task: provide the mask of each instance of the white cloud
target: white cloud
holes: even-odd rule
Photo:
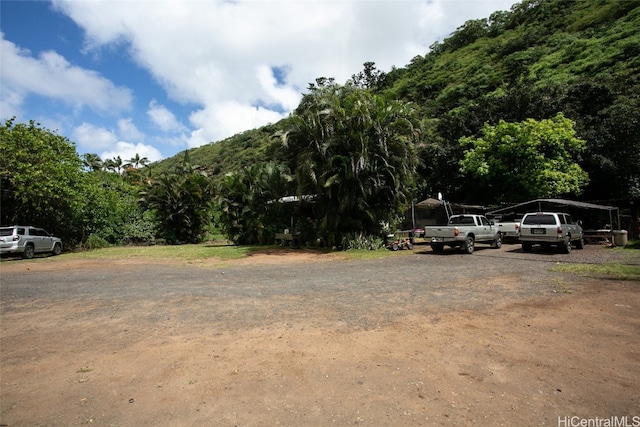
[[[96,72],[73,65],[57,53],[52,51],[41,52],[38,57],[34,57],[30,51],[20,48],[13,43],[4,39],[4,34],[2,34],[1,45],[2,58],[0,71],[2,76],[2,85],[0,92],[2,93],[3,113],[18,110],[28,95],[37,95],[53,99],[72,106],[77,109],[85,106],[100,112],[112,112],[125,111],[131,109],[132,97],[130,90],[116,85]]]
[[[266,65],[258,66],[256,75],[261,87],[265,92],[267,103],[275,103],[277,107],[279,107],[287,111],[291,111],[297,107],[301,98],[300,93],[285,84],[279,84],[271,67]]]
[[[283,114],[261,107],[255,107],[231,101],[224,104],[216,104],[195,112],[190,117],[190,121],[198,129],[192,132],[191,137],[188,142],[190,147],[195,147],[212,142],[216,142],[230,136],[248,129],[252,129],[270,123],[275,123],[284,117]]]
[[[139,132],[131,119],[122,119],[118,121],[118,134],[104,128],[95,126],[89,123],[84,123],[74,129],[72,133],[72,137],[76,142],[83,152],[96,153],[104,160],[114,158],[118,156],[125,162],[134,157],[136,153],[143,157],[147,157],[150,162],[161,160],[163,157],[159,150],[153,146],[139,142],[130,142],[124,141],[124,139],[135,140],[144,140],[144,135]]]
[[[145,139],[145,135],[139,131],[131,118],[127,118],[125,119],[120,119],[117,123],[120,137],[129,140],[133,140],[142,141]]]
[[[101,150],[112,147],[116,143],[118,139],[117,135],[104,128],[94,126],[93,124],[87,123],[83,123],[72,131],[72,138],[78,145],[82,149],[86,152],[96,153]]]
[[[195,146],[222,139],[241,131],[276,121],[298,105],[301,93],[318,77],[335,77],[340,84],[360,71],[364,62],[372,61],[383,71],[406,65],[414,56],[426,54],[430,44],[446,37],[467,20],[487,17],[496,10],[508,10],[515,0],[483,0],[330,1],[320,0],[294,1],[287,0],[185,1],[164,0],[115,2],[106,0],[83,1],[71,0],[54,0],[54,7],[71,17],[86,33],[86,50],[95,52],[102,48],[125,49],[139,65],[148,71],[174,101],[196,106],[190,116],[191,134],[188,145]],[[164,132],[188,132],[168,109],[152,100],[147,115]],[[288,72],[284,81],[278,81],[271,70],[285,66]],[[55,57],[41,61],[54,69]],[[58,58],[59,69],[71,68]]]
[[[178,121],[173,113],[164,106],[157,103],[158,102],[154,99],[150,102],[147,114],[154,124],[160,128],[163,132],[181,132],[186,129],[184,125]]]
[[[115,158],[119,156],[125,162],[126,162],[133,158],[138,154],[141,158],[146,156],[149,162],[154,162],[162,159],[163,157],[161,153],[156,148],[152,146],[140,143],[135,144],[133,143],[122,141],[118,141],[115,145],[112,150],[103,151],[100,156],[103,160]]]
[[[22,107],[24,99],[24,95],[18,91],[12,89],[3,85],[0,89],[0,119],[7,119],[13,117],[21,117],[23,113]]]

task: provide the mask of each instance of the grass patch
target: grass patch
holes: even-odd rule
[[[218,258],[222,260],[227,260],[240,259],[247,256],[251,253],[261,249],[263,247],[222,245],[207,243],[202,244],[184,245],[130,246],[111,247],[79,252],[66,253],[64,257],[68,260],[99,260],[136,259],[157,261],[170,260],[176,260],[190,262],[212,258]],[[50,257],[51,261],[56,257]]]
[[[391,256],[395,254],[400,255],[404,253],[413,253],[413,251],[401,251],[393,252],[385,248],[374,250],[354,249],[346,251],[341,252],[345,257],[351,260],[367,260],[385,258]]]
[[[555,293],[561,293],[570,294],[572,293],[572,289],[570,285],[564,280],[561,278],[554,278],[551,283],[552,291]]]
[[[38,256],[29,262],[54,262],[64,260],[70,261],[75,260],[111,261],[124,259],[161,262],[166,261],[179,261],[191,264],[214,258],[223,262],[245,258],[255,253],[265,251],[298,251],[289,247],[271,246],[240,246],[228,244],[225,240],[198,244],[141,246],[114,246],[74,252],[65,252],[61,257],[49,256]],[[314,252],[320,254],[333,253],[340,254],[342,258],[350,260],[368,260],[385,258],[391,256],[401,256],[411,254],[415,251],[401,251],[393,252],[387,249],[369,250],[362,250],[356,249],[345,251],[333,251],[329,249],[313,249],[303,248],[302,250]]]
[[[615,250],[631,250],[636,249],[634,250],[640,249],[640,240],[635,240],[631,239],[633,240],[629,240],[627,245],[623,247],[616,247]]]
[[[640,282],[640,266],[634,265],[625,265],[608,263],[606,264],[566,264],[558,265],[552,268],[552,271],[566,272],[569,273],[592,277],[611,277],[620,280],[636,281]]]
[[[158,261],[167,260],[177,260],[189,262],[195,262],[205,260],[209,258],[217,258],[221,260],[234,260],[244,258],[254,253],[266,250],[285,251],[291,250],[295,251],[298,249],[284,248],[277,246],[241,246],[213,243],[182,245],[134,246],[111,247],[88,251],[65,254],[66,259],[114,260],[119,259],[142,259]],[[410,253],[414,251],[405,251],[393,252],[386,249],[370,250],[353,250],[336,252],[348,259],[355,260],[363,260],[383,258],[395,254]],[[310,249],[320,254],[334,252],[327,249]]]

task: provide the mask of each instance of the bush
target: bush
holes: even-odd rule
[[[155,223],[155,214],[151,211],[145,211],[141,218],[134,219],[130,223],[124,224],[122,228],[123,233],[122,244],[150,244],[154,242],[157,231]]]
[[[106,240],[99,236],[94,234],[91,234],[87,240],[84,245],[85,248],[89,250],[105,248],[111,246]]]
[[[345,235],[342,240],[342,248],[345,250],[376,250],[384,247],[384,240],[380,236],[361,234],[363,233],[353,233]]]

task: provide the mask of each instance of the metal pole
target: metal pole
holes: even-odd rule
[[[415,207],[413,199],[412,202],[411,206],[412,222],[412,229],[414,229],[416,228],[415,223]]]

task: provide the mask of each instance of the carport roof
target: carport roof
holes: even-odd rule
[[[483,210],[486,209],[484,206],[476,205],[471,205],[455,203],[437,199],[433,198],[428,198],[417,203],[413,206],[418,209],[433,209],[444,206],[445,203],[449,205],[450,207],[455,208]]]
[[[554,210],[568,207],[582,209],[590,209],[594,210],[613,211],[618,210],[618,208],[613,206],[600,205],[591,203],[570,200],[562,199],[537,199],[526,202],[495,210],[486,213],[492,215],[508,213],[525,213],[528,211],[537,211]]]

